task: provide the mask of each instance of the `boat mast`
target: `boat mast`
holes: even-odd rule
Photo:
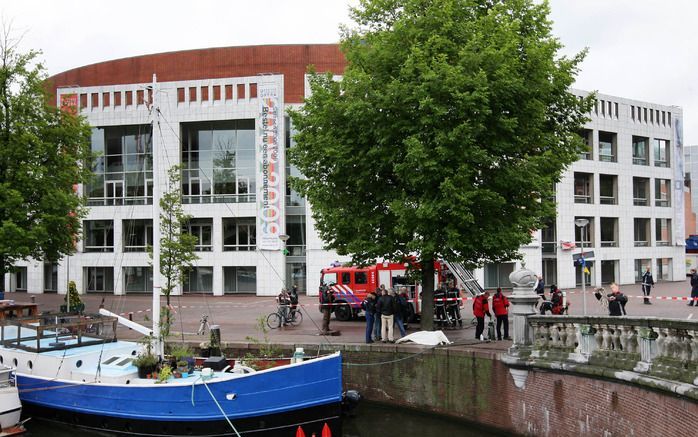
[[[153,199],[152,203],[153,219],[153,257],[152,261],[153,271],[153,285],[152,314],[154,345],[155,354],[161,356],[163,353],[162,342],[160,338],[160,235],[160,191],[159,182],[160,178],[159,151],[159,140],[158,136],[159,130],[159,110],[157,98],[157,81],[156,74],[153,74],[152,89],[152,106],[153,120],[151,138],[152,171],[153,173],[152,195]]]

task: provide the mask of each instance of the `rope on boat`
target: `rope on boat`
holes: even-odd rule
[[[231,421],[228,417],[219,403],[211,391],[207,384],[205,379],[203,377],[199,377],[208,392],[221,413],[228,423],[237,436],[241,437],[239,433]],[[194,401],[193,398],[195,381],[192,385],[192,405],[194,405]]]

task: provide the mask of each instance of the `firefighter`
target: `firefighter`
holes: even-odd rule
[[[462,325],[463,326],[459,308],[460,298],[459,300],[460,293],[459,289],[456,287],[453,281],[447,292],[447,312],[451,322],[451,326],[455,328],[457,322],[462,329]]]
[[[497,290],[492,299],[492,303],[493,311],[497,320],[496,329],[497,339],[502,341],[501,327],[504,326],[504,340],[510,340],[509,333],[508,312],[509,302],[506,296],[503,295],[501,287],[498,287]]]
[[[332,310],[332,306],[334,301],[334,291],[331,287],[326,284],[323,284],[320,289],[321,306],[323,315],[322,334],[330,334],[330,318]]]
[[[447,322],[447,315],[445,309],[446,288],[444,284],[440,283],[438,288],[434,292],[434,307],[435,315],[434,320],[439,327],[444,326]]]
[[[475,337],[476,339],[481,340],[481,337],[484,331],[484,319],[485,315],[491,318],[491,315],[489,311],[489,306],[488,302],[489,294],[486,290],[483,293],[479,295],[474,299],[473,306],[473,315],[477,318],[477,323]]]

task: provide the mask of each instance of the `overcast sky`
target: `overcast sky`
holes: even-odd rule
[[[349,3],[356,4],[355,0],[269,0],[241,1],[123,0],[115,2],[76,0],[0,0],[0,13],[5,21],[12,20],[16,35],[24,31],[23,48],[42,49],[45,66],[50,74],[101,61],[144,54],[209,47],[263,44],[318,43],[337,42],[339,23],[349,23],[347,11]],[[555,34],[565,46],[564,53],[572,54],[587,46],[590,50],[575,87],[607,94],[683,107],[685,145],[698,145],[698,46],[694,28],[698,12],[698,0],[550,0]]]

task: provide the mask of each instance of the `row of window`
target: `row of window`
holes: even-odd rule
[[[635,165],[662,167],[670,167],[670,144],[669,140],[657,138],[652,139],[650,143],[650,137],[632,136],[632,163]],[[618,162],[618,134],[614,132],[597,131],[598,151],[598,160],[605,162]],[[594,160],[594,130],[585,129],[579,133],[587,147],[586,151],[580,154],[580,159],[587,160]],[[650,152],[650,144],[652,148]]]
[[[599,261],[587,260],[586,267],[590,272],[584,275],[585,282],[587,286],[596,286],[596,278],[595,269],[600,266],[601,272],[600,285],[610,284],[612,282],[620,282],[620,264],[619,260],[603,260]],[[636,282],[640,282],[647,266],[649,266],[656,281],[669,281],[673,280],[673,258],[656,258],[656,266],[652,265],[653,260],[648,258],[646,259],[634,259],[634,277]],[[557,274],[558,260],[555,258],[544,258],[542,265],[542,274],[546,284],[558,284],[558,279]],[[582,279],[581,268],[575,266],[576,285],[581,287]]]
[[[222,225],[223,232],[222,245],[222,251],[256,251],[256,223],[254,218],[222,218]],[[112,220],[84,220],[83,225],[84,232],[83,247],[83,252],[114,252],[114,225]],[[152,219],[131,219],[122,221],[122,252],[145,252],[153,240]],[[286,246],[291,256],[305,256],[306,241],[305,222],[305,215],[287,215],[286,220],[286,232],[289,237]],[[197,238],[196,251],[207,252],[213,251],[213,218],[192,218],[184,231]]]
[[[597,247],[619,247],[619,217],[602,217],[598,218],[592,217],[575,217],[575,221],[579,219],[586,219],[589,223],[582,227],[575,225],[575,246],[580,247],[590,248]],[[637,247],[660,246],[672,246],[672,220],[667,218],[655,218],[654,223],[654,240],[652,240],[652,218],[633,218],[634,236],[633,245]],[[555,224],[553,223],[542,230],[541,243],[543,253],[555,253],[558,248],[558,244]],[[600,241],[595,241],[595,233],[597,222],[599,227]]]
[[[112,107],[122,107],[122,101],[125,107],[133,106],[133,97],[134,93],[131,89],[126,91],[119,91],[96,93],[82,93],[79,97],[79,109],[81,110]],[[145,105],[146,100],[145,93],[146,89],[136,90],[136,106]],[[152,89],[148,88],[147,91],[148,104],[152,103]],[[101,105],[100,104],[100,94],[102,98]],[[88,107],[88,95],[90,104]]]
[[[639,123],[654,124],[671,127],[671,112],[667,111],[662,111],[650,108],[631,105],[630,108],[630,119]]]
[[[595,204],[594,193],[595,175],[591,173],[574,172],[574,203]],[[599,196],[598,203],[609,205],[626,204],[626,202],[620,202],[618,194],[618,175],[599,174],[598,180],[599,188]],[[633,199],[632,204],[635,206],[651,206],[650,197],[650,178],[638,177],[633,177]],[[661,207],[671,207],[671,195],[672,189],[671,180],[667,179],[654,178],[654,206]],[[629,198],[627,204],[630,205]]]
[[[177,103],[203,101],[201,102],[212,101],[231,100],[246,99],[246,83],[236,84],[235,89],[232,84],[224,85],[206,85],[198,87],[181,87],[177,88]],[[257,83],[249,83],[249,99],[257,98]],[[188,101],[186,98],[188,94]]]

